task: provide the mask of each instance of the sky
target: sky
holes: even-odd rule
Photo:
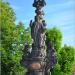
[[[60,29],[60,30],[62,33],[63,38],[62,39],[62,46],[64,46],[64,44],[65,44],[75,47],[75,38],[74,40],[75,34],[75,28],[74,15],[75,5],[74,7],[75,1],[75,0],[44,0],[46,1],[46,5],[43,9],[45,13],[45,14],[44,18],[47,24],[47,28],[51,28],[56,27],[59,29]],[[25,25],[25,27],[28,27],[31,19],[34,20],[35,12],[35,8],[33,7],[32,6],[34,0],[3,0],[9,2],[11,7],[13,8],[16,14],[16,22],[14,23],[18,24],[19,21],[22,21]]]

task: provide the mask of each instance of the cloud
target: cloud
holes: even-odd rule
[[[58,4],[60,3],[56,4],[53,4],[48,6],[46,10],[45,8],[46,13],[46,17],[45,18],[48,24],[47,27],[48,25],[48,29],[50,27],[54,27],[54,26],[59,28],[61,30],[63,37],[62,42],[62,46],[65,44],[73,46],[75,45],[74,40],[75,42],[74,37],[74,29],[75,25],[74,18],[74,1],[72,0],[68,1],[67,1],[64,3]]]
[[[69,24],[70,22],[70,24],[74,24],[74,11],[73,10],[75,9],[70,9],[61,11],[59,9],[58,13],[55,12],[51,14],[47,14],[45,18],[48,24],[54,25],[57,26],[65,26]],[[70,4],[69,2],[68,4]],[[72,7],[71,6],[71,8],[72,8]],[[61,9],[62,9],[62,8],[61,7]],[[55,10],[56,10],[56,9],[55,8]]]
[[[74,10],[73,12],[74,8],[72,7],[74,3],[73,1],[67,1],[69,2],[59,4],[51,5],[47,6],[49,7],[45,9],[47,10],[46,17],[45,17],[47,21],[48,22],[49,22],[55,25],[64,25],[65,22],[66,24],[66,22],[71,20],[71,22],[74,18]],[[66,11],[65,9],[66,7]],[[49,8],[49,9],[48,10],[48,8]]]
[[[63,3],[60,3],[47,5],[44,9],[46,13],[46,14],[53,13],[51,14],[56,13],[57,13],[64,10],[69,10],[70,8],[74,8],[74,1],[72,0],[68,1],[70,0],[67,1]]]
[[[69,36],[64,36],[62,40],[62,46],[64,46],[64,44],[65,44],[75,47],[75,43],[74,40],[75,42],[74,35],[67,35]]]
[[[70,12],[66,11],[68,12],[63,12],[56,14],[52,17],[48,17],[46,20],[49,25],[47,26],[52,25],[59,26],[59,27],[63,26],[67,26],[71,24],[74,25],[74,15]]]
[[[22,8],[20,6],[12,5],[10,6],[15,10],[20,10]]]

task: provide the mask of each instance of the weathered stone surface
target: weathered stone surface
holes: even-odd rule
[[[52,55],[54,54],[54,50],[52,44],[49,44],[47,47],[47,52],[46,49],[45,45],[46,46],[45,44],[46,36],[45,34],[46,30],[46,25],[45,20],[43,20],[44,13],[42,9],[42,6],[43,8],[46,4],[44,0],[34,0],[33,7],[37,8],[36,9],[35,11],[36,15],[33,22],[31,19],[30,24],[31,32],[31,36],[33,41],[32,45],[32,49],[30,53],[29,45],[27,44],[26,44],[24,49],[24,53],[22,57],[21,64],[28,69],[28,73],[27,71],[26,75],[49,75],[48,71],[56,62],[55,61],[55,57],[53,56]],[[53,57],[51,58],[50,59],[51,56]]]
[[[33,70],[37,70],[41,69],[41,67],[40,63],[36,62],[35,62],[31,64],[30,65],[30,69]]]

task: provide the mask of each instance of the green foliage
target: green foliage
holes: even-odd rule
[[[60,30],[58,28],[54,27],[55,28],[49,29],[47,30],[46,35],[46,46],[50,41],[53,45],[55,50],[55,55],[57,59],[57,61],[60,60],[61,57],[59,53],[61,49],[62,38],[62,34]]]
[[[2,43],[1,48],[1,62],[2,68],[1,66],[2,71],[1,69],[2,73],[1,71],[2,75],[6,75],[4,74],[9,75],[9,73],[12,69],[12,68],[14,65],[15,64],[12,60],[12,47],[13,35],[12,37],[13,33],[13,30],[15,26],[14,22],[15,18],[15,15],[12,9],[13,8],[10,8],[9,4],[4,2],[0,1],[1,7],[0,6],[1,14],[0,16],[1,20],[0,24],[1,26],[1,45]],[[8,12],[10,13],[7,13]],[[12,63],[11,64],[11,62],[12,62]],[[9,64],[9,65],[8,66],[8,64]],[[11,67],[10,68],[10,66],[11,66]]]
[[[60,33],[60,29],[59,31],[58,29],[54,27],[55,28],[49,29],[47,30],[46,37],[46,44],[49,44],[47,43],[52,42],[54,44],[55,54],[56,54],[58,63],[57,63],[51,71],[52,75],[72,75],[74,66],[74,51],[75,49],[73,47],[65,45],[63,46],[65,47],[61,48],[62,36],[61,31]]]
[[[6,3],[2,1],[0,1],[1,7],[0,6],[1,14],[0,16],[1,20],[0,24],[1,26],[1,49],[0,47],[1,51],[1,75],[23,75],[25,71],[24,70],[21,66],[20,64],[20,60],[22,56],[22,51],[25,43],[27,40],[29,44],[30,43],[30,39],[31,39],[29,30],[27,29],[25,29],[24,24],[21,22],[20,21],[18,25],[15,25],[15,14],[13,10],[10,6],[9,3]]]
[[[61,71],[61,67],[60,64],[56,64],[52,70],[51,69],[52,75],[65,75],[65,73]]]
[[[49,29],[47,30],[46,37],[46,44],[48,44],[48,42],[52,42],[54,45],[54,49],[57,51],[59,51],[61,47],[62,35],[59,29],[58,29],[54,27],[55,28]]]
[[[51,29],[49,29],[47,30],[46,35],[46,46],[50,41],[53,45],[55,50],[55,54],[57,57],[57,61],[59,62],[59,60],[61,57],[61,55],[59,53],[61,49],[62,35],[60,31],[60,30],[55,27]],[[51,71],[52,75],[64,75],[62,71],[61,73],[61,67],[59,63],[58,64],[55,65],[53,69],[51,69]]]
[[[61,69],[63,72],[68,74],[69,75],[73,74],[71,72],[74,65],[74,51],[75,49],[74,48],[70,46],[64,45],[65,46],[61,49],[60,53],[61,55],[61,59],[60,66],[61,64]]]

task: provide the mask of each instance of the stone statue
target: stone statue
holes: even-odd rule
[[[46,25],[45,20],[42,20],[42,17],[38,15],[36,16],[35,17],[35,21],[33,23],[31,19],[30,23],[31,33],[32,40],[33,38],[33,44],[34,42],[36,46],[39,47],[44,45],[45,39],[45,35]]]
[[[54,51],[53,47],[51,43],[49,43],[47,47],[47,52],[46,50],[46,46],[45,48],[46,44],[45,46],[46,34],[45,36],[46,30],[46,24],[45,20],[43,20],[44,13],[42,9],[42,7],[44,7],[46,5],[45,0],[34,0],[33,7],[37,8],[36,9],[35,11],[36,15],[33,22],[31,19],[30,23],[31,33],[31,37],[33,41],[31,46],[32,46],[31,52],[30,53],[29,45],[27,44],[25,45],[24,52],[21,62],[22,65],[28,69],[27,73],[25,74],[28,75],[50,75],[48,71],[50,69],[51,69],[56,62],[55,63]]]
[[[27,43],[24,48],[24,54],[27,56],[29,56],[30,52],[29,45]]]
[[[54,54],[55,53],[54,46],[52,42],[49,42],[47,46],[47,63],[46,70],[50,69],[54,68],[53,67],[57,62],[56,58]]]

